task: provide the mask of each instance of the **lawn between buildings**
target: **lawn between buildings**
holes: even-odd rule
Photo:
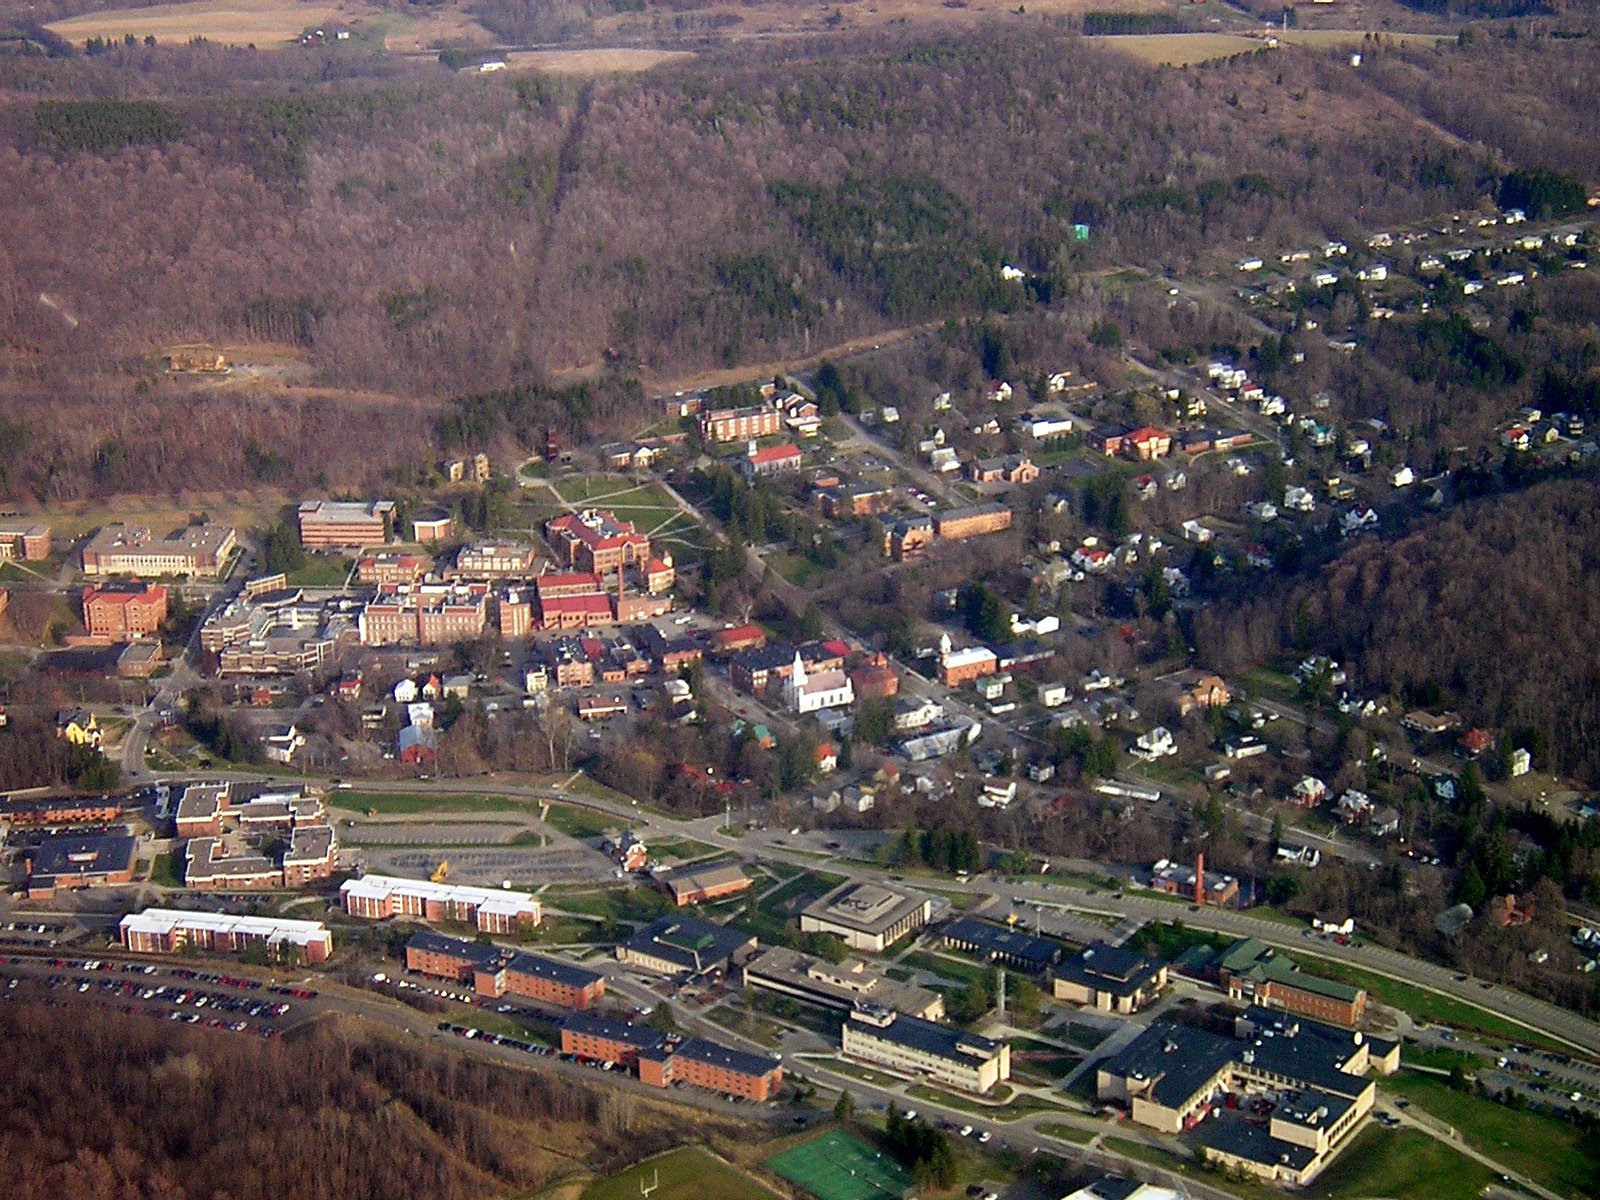
[[[1436,1077],[1404,1072],[1385,1083],[1385,1087],[1455,1128],[1469,1147],[1563,1196],[1575,1198],[1593,1196],[1600,1179],[1600,1142],[1591,1139],[1586,1149],[1584,1133],[1559,1117],[1513,1109],[1471,1093],[1455,1090]]]

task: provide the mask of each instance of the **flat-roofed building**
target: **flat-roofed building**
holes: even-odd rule
[[[11,796],[0,800],[0,819],[14,827],[35,827],[114,822],[123,814],[123,802],[114,796],[89,796],[26,798]]]
[[[699,427],[702,438],[707,442],[721,443],[762,438],[779,434],[783,429],[783,412],[775,407],[763,405],[735,408],[729,408],[703,411],[699,417]]]
[[[535,549],[531,543],[504,541],[476,541],[462,547],[457,553],[454,565],[454,574],[461,578],[493,579],[526,577],[534,573]]]
[[[385,544],[389,541],[390,525],[395,509],[394,502],[387,500],[360,502],[313,500],[300,503],[297,512],[301,545],[312,550],[339,549],[358,549]]]
[[[86,588],[82,594],[81,603],[85,628],[91,636],[119,642],[136,640],[158,634],[168,612],[167,591],[162,586],[139,581],[112,581],[100,586]]]
[[[742,966],[743,985],[784,995],[821,1007],[847,1012],[865,1002],[929,1020],[941,1020],[945,1014],[944,998],[938,992],[894,980],[877,964],[852,956],[837,964],[782,947],[767,947]]]
[[[617,945],[616,954],[619,961],[663,974],[676,975],[697,975],[720,971],[727,972],[756,952],[757,940],[754,935],[687,916],[672,915],[658,920]]]
[[[38,844],[27,851],[27,894],[29,899],[49,899],[59,889],[75,890],[131,883],[137,851],[137,841],[124,827],[118,831],[94,835],[64,834],[44,836]]]
[[[288,843],[283,852],[282,867],[285,887],[301,887],[332,876],[337,859],[337,838],[332,825],[297,825],[291,829]]]
[[[900,938],[926,925],[932,916],[932,902],[930,898],[876,883],[846,882],[801,910],[800,919],[801,932],[823,932],[839,936],[853,949],[880,953]]]
[[[713,901],[744,892],[753,885],[737,862],[727,862],[687,866],[664,872],[656,877],[656,882],[665,889],[678,907]]]
[[[249,849],[230,848],[222,838],[196,837],[186,844],[184,882],[187,887],[198,890],[257,890],[281,887],[283,883],[282,868],[266,856]]]
[[[83,572],[92,577],[115,575],[215,577],[236,547],[236,531],[231,527],[208,522],[179,528],[156,540],[148,527],[115,523],[104,526],[85,545],[81,553]]]
[[[52,535],[50,526],[23,518],[11,517],[0,517],[0,561],[15,560],[38,561],[48,557],[52,547]]]
[[[1398,1069],[1398,1044],[1251,1007],[1237,1019],[1232,1037],[1169,1022],[1156,1022],[1120,1051],[1097,1065],[1096,1089],[1099,1099],[1127,1106],[1133,1122],[1169,1135],[1189,1131],[1210,1159],[1271,1181],[1302,1186],[1314,1179],[1351,1139],[1375,1101],[1376,1085],[1369,1073],[1386,1074]],[[1221,1096],[1270,1094],[1272,1106],[1266,1125],[1212,1116]]]
[[[429,921],[457,921],[473,925],[483,933],[510,933],[524,925],[538,925],[542,918],[542,906],[535,896],[519,891],[447,884],[376,874],[368,874],[340,885],[340,903],[348,914],[373,920],[407,915]]]
[[[434,569],[435,563],[432,557],[426,554],[385,552],[363,556],[358,562],[356,577],[359,583],[376,586],[399,586],[419,582]]]
[[[933,517],[935,530],[939,538],[949,540],[960,540],[1005,530],[1012,525],[1012,510],[1003,504],[992,503],[937,511]]]
[[[1094,1008],[1099,1011],[1127,1015],[1138,1011],[1157,998],[1168,982],[1168,967],[1158,958],[1097,940],[1071,958],[1057,965],[1053,971],[1052,988],[1055,999]]]
[[[948,923],[939,934],[944,946],[980,957],[985,961],[1019,969],[1032,974],[1041,974],[1060,960],[1063,948],[1059,942],[976,918],[962,917]]]
[[[1008,1042],[978,1036],[956,1027],[928,1021],[873,1006],[854,1009],[842,1027],[841,1038],[843,1056],[910,1075],[928,1078],[940,1085],[975,1094],[983,1094],[1010,1077],[1010,1047]]]
[[[333,952],[332,934],[321,922],[152,908],[123,918],[118,929],[124,946],[131,951],[145,953],[176,953],[192,949],[236,954],[260,947],[273,959],[317,963],[326,961]]]

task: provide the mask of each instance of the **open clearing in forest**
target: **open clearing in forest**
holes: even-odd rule
[[[588,49],[528,51],[513,52],[507,56],[507,67],[514,70],[531,70],[560,75],[587,76],[640,73],[663,63],[686,60],[695,57],[691,52],[652,49],[615,47]]]
[[[194,3],[167,4],[135,9],[120,9],[84,14],[48,25],[50,30],[75,45],[95,36],[119,40],[130,34],[140,41],[151,35],[159,42],[185,42],[196,37],[227,45],[254,45],[261,49],[290,43],[304,30],[334,23],[349,24],[370,12],[364,5],[335,2],[298,3],[293,0],[198,0]]]

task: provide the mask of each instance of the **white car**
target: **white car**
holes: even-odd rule
[[[974,1127],[969,1124],[962,1126],[959,1132],[961,1137],[968,1137],[972,1135],[974,1131]]]
[[[992,1134],[989,1130],[984,1130],[978,1134],[977,1140],[981,1143],[986,1143],[991,1140]]]

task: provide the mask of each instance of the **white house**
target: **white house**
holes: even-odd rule
[[[1517,748],[1512,753],[1510,760],[1510,776],[1519,777],[1528,774],[1531,769],[1531,754],[1526,748]]]
[[[1285,489],[1282,507],[1286,510],[1304,512],[1315,511],[1315,500],[1313,495],[1307,488],[1300,486],[1290,486]]]
[[[1391,474],[1391,483],[1396,488],[1402,488],[1412,485],[1416,478],[1414,471],[1409,465],[1402,465]]]
[[[263,739],[265,756],[269,761],[280,764],[289,764],[297,752],[305,746],[306,739],[292,722],[291,724],[273,729]]]
[[[416,701],[407,705],[407,723],[413,727],[430,729],[434,727],[435,721],[435,714],[432,704],[426,701]]]
[[[1006,808],[1015,800],[1017,789],[1016,780],[989,779],[985,781],[977,800],[979,806],[991,808]]]
[[[1065,703],[1068,694],[1065,685],[1060,683],[1047,683],[1040,686],[1037,693],[1040,704],[1048,708],[1053,708]]]
[[[392,691],[393,698],[397,703],[409,704],[417,700],[419,693],[419,689],[415,681],[408,678],[398,681]]]
[[[1160,758],[1177,754],[1177,749],[1171,732],[1164,727],[1159,726],[1136,738],[1132,752],[1134,756],[1146,761],[1155,761]]]

